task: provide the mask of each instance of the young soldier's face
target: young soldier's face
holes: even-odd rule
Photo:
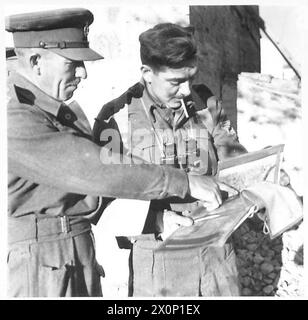
[[[41,66],[40,84],[40,88],[45,92],[54,98],[60,101],[65,101],[71,98],[74,92],[77,88],[81,80],[86,78],[87,76],[86,70],[83,61],[73,61],[51,52],[42,57]]]
[[[157,103],[166,105],[167,107],[175,110],[181,108],[181,101],[184,97],[188,96],[191,92],[191,82],[197,72],[197,68],[195,59],[183,67],[175,69],[175,68],[164,67],[156,71],[151,68],[147,75],[144,72],[144,77],[146,81],[148,91],[152,97]]]

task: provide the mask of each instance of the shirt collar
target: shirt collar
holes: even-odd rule
[[[28,102],[36,105],[41,109],[57,117],[59,110],[61,106],[65,105],[63,102],[59,101],[48,95],[35,85],[29,80],[22,75],[16,72],[12,72],[10,75],[10,80],[14,86],[19,86],[22,90],[23,98]]]
[[[146,83],[145,82],[143,78],[140,81],[143,85],[145,89],[142,98],[146,108],[147,108],[153,122],[156,122],[156,118],[155,111],[159,113],[160,117],[164,119],[167,123],[172,126],[173,122],[173,110],[167,108],[164,104],[160,104],[154,101],[147,89]]]

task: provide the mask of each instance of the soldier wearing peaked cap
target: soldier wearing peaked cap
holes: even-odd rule
[[[16,72],[10,72],[8,79],[8,240],[9,247],[8,258],[9,281],[8,286],[8,295],[19,297],[42,296],[102,296],[100,284],[101,269],[96,260],[91,225],[95,223],[111,198],[159,199],[174,196],[184,198],[189,194],[202,200],[205,194],[215,198],[218,206],[221,200],[219,190],[209,190],[201,177],[188,177],[182,170],[153,165],[131,165],[105,164],[101,156],[101,147],[93,142],[91,129],[85,115],[76,102],[65,104],[73,95],[81,80],[87,77],[86,69],[83,61],[102,59],[101,55],[90,49],[87,37],[89,27],[93,21],[93,14],[87,9],[62,9],[56,10],[15,15],[6,18],[6,30],[13,34],[15,51],[18,59],[18,67]]]
[[[15,48],[41,48],[46,49],[71,60],[77,61],[84,60],[96,60],[104,58],[89,47],[89,43],[87,37],[89,30],[89,25],[91,25],[94,19],[93,15],[89,10],[81,9],[60,9],[46,12],[38,12],[14,15],[6,18],[6,30],[13,33],[13,39]]]

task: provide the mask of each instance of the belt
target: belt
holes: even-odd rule
[[[91,230],[91,225],[89,221],[85,219],[81,220],[74,219],[67,216],[50,217],[42,218],[37,218],[34,214],[16,218],[8,218],[8,243],[11,244],[16,242],[34,239],[39,240],[43,237],[46,237],[56,235],[63,235],[74,236],[87,231]]]

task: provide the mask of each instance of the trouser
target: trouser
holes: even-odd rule
[[[133,296],[143,297],[152,296],[167,296],[171,297],[182,296],[240,296],[240,290],[234,250],[231,244],[227,243],[224,247],[204,247],[193,249],[188,249],[172,250],[164,252],[155,252],[154,249],[159,245],[159,241],[149,238],[136,241],[133,246],[132,259],[131,290]]]
[[[55,236],[51,236],[43,240],[30,240],[14,243],[9,246],[8,259],[8,295],[12,297],[75,297],[102,296],[102,292],[100,283],[101,269],[96,260],[95,256],[94,239],[91,231],[87,231],[75,236],[71,236],[68,234],[63,234]]]

